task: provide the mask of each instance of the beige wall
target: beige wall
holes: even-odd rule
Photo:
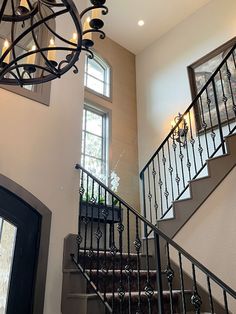
[[[112,68],[112,97],[111,101],[95,95],[86,90],[85,95],[88,102],[96,103],[110,110],[111,112],[111,125],[110,148],[110,170],[113,170],[119,159],[116,171],[120,179],[120,185],[118,189],[118,194],[126,200],[126,201],[137,209],[139,209],[139,193],[138,160],[137,137],[137,119],[136,100],[135,71],[135,56],[130,52],[119,45],[107,37],[104,41],[96,40],[96,52],[110,64]]]
[[[174,240],[184,248],[188,252],[198,260],[233,289],[236,290],[236,283],[234,274],[236,267],[236,252],[235,248],[236,230],[235,226],[236,216],[236,199],[235,190],[236,168],[234,168],[231,172],[198,210],[194,215],[175,237]],[[218,290],[214,290],[218,296],[218,300],[222,300],[222,293]],[[235,309],[231,312],[236,314],[236,300],[233,305]]]
[[[78,201],[78,174],[74,169],[75,162],[79,162],[81,142],[82,112],[84,95],[83,78],[84,61],[82,56],[79,63],[80,75],[74,75],[72,71],[61,78],[53,82],[50,106],[48,107],[2,89],[0,89],[0,144],[1,148],[0,161],[0,172],[4,175],[15,181],[33,194],[52,211],[52,222],[46,290],[45,308],[44,314],[60,314],[61,287],[62,283],[62,264],[63,240],[66,235],[77,230]],[[58,29],[63,28],[66,23],[57,24]],[[79,1],[79,10],[83,2]]]
[[[138,130],[139,138],[139,162],[140,170],[158,147],[160,143],[168,133],[171,127],[170,123],[178,112],[183,112],[191,102],[190,91],[186,67],[236,35],[236,21],[235,17],[236,5],[235,0],[215,0],[210,2],[184,21],[163,36],[152,45],[139,54],[136,59],[137,83]]]

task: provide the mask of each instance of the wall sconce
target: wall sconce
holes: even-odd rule
[[[172,127],[172,138],[182,146],[180,147],[185,147],[186,145],[187,139],[188,127],[186,119],[181,113],[178,113],[178,114],[171,123]],[[179,123],[177,127],[176,126],[177,123]],[[179,122],[180,120],[180,124]]]

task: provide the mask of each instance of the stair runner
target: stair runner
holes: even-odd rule
[[[119,253],[113,255],[109,252],[100,251],[98,255],[91,254],[91,251],[80,251],[79,264],[85,269],[87,274],[92,282],[97,288],[98,292],[106,296],[107,301],[113,310],[114,314],[122,313],[125,314],[144,314],[148,313],[157,314],[158,312],[157,294],[156,287],[156,271],[137,270],[137,265],[138,255],[133,253],[131,254],[123,253],[121,258]],[[178,290],[173,290],[172,292],[166,291],[163,292],[164,314],[174,313],[172,314],[182,313],[181,303],[182,293]],[[88,294],[94,294],[93,286],[88,284],[87,291]],[[191,295],[191,291],[186,291],[184,296],[189,295],[189,300]],[[173,305],[173,313],[170,309],[171,302]]]

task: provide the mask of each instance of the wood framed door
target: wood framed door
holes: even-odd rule
[[[41,226],[41,215],[33,208],[28,204],[14,194],[0,186],[0,314],[31,314],[33,309],[34,289],[37,266]]]

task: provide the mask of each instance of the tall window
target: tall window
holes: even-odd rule
[[[110,68],[108,64],[102,59],[95,55],[94,59],[90,59],[87,55],[86,57],[85,68],[85,86],[93,91],[106,97],[110,97]]]
[[[91,107],[85,106],[83,113],[83,121],[82,144],[82,149],[81,162],[82,166],[96,176],[96,177],[104,182],[106,182],[108,164],[107,161],[107,140],[108,136],[107,132],[108,128],[108,119],[107,114],[101,111]]]

